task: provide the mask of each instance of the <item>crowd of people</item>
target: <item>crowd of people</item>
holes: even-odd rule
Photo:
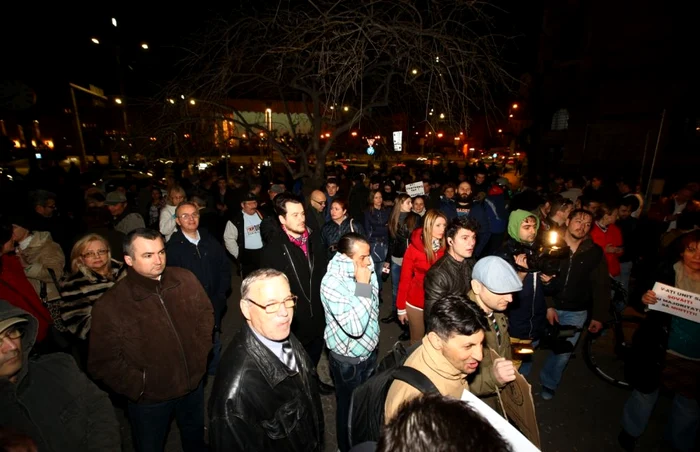
[[[459,400],[467,390],[504,416],[500,393],[520,375],[528,379],[545,402],[558,396],[565,369],[582,333],[599,334],[612,310],[637,309],[645,318],[635,337],[628,365],[634,390],[622,410],[619,441],[624,450],[633,450],[644,432],[662,387],[674,391],[667,441],[677,450],[695,450],[699,419],[700,324],[646,308],[659,300],[652,287],[655,281],[700,294],[700,208],[698,184],[688,184],[646,206],[637,184],[624,178],[563,176],[523,177],[517,189],[492,169],[451,165],[441,172],[415,172],[399,168],[367,174],[333,169],[319,188],[291,181],[236,177],[230,181],[211,172],[194,176],[187,171],[169,178],[167,186],[125,184],[105,194],[93,186],[82,192],[83,204],[75,201],[76,190],[51,191],[50,181],[29,188],[28,203],[3,209],[0,232],[0,442],[7,450],[121,450],[122,440],[115,410],[124,410],[129,421],[133,446],[138,451],[163,451],[172,416],[177,420],[183,450],[326,451],[321,396],[335,396],[337,450],[418,451],[436,444],[493,451],[510,450],[510,444],[477,413]],[[422,374],[432,391],[398,379],[388,381],[381,410],[358,421],[351,408],[359,390],[381,377],[380,331],[397,325],[408,350],[404,365]],[[532,374],[531,354],[519,354],[513,344],[533,350],[557,327],[572,327],[575,332],[549,353],[538,376]],[[222,320],[238,310],[246,321],[224,351],[221,339]],[[373,442],[357,442],[352,423],[369,424],[377,416],[383,425]],[[326,353],[333,386],[319,379],[317,368]],[[628,299],[612,304],[611,280],[623,286]],[[423,181],[422,194],[407,195],[406,183]],[[240,292],[239,306],[229,306],[231,291]],[[381,302],[392,304],[386,317],[379,316]],[[204,385],[211,385],[211,397],[205,402]]]

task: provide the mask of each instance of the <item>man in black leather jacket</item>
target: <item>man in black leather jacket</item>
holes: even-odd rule
[[[447,252],[427,272],[424,283],[425,296],[424,317],[426,324],[433,304],[449,295],[466,295],[471,288],[470,284],[472,271],[476,261],[472,256],[476,245],[477,230],[479,225],[474,219],[464,216],[455,218],[448,224],[445,235],[448,247]]]
[[[260,269],[251,273],[241,284],[241,310],[247,321],[222,357],[209,402],[210,425],[209,430],[210,446],[215,451],[292,451],[315,452],[324,450],[324,420],[314,366],[301,344],[290,331],[296,299],[291,293],[287,277],[281,272],[271,269]]]

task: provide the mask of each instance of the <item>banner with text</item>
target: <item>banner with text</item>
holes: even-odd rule
[[[657,303],[653,305],[649,305],[649,309],[655,310],[668,313],[695,322],[700,323],[700,294],[689,292],[657,282],[656,282],[653,288],[657,299]]]

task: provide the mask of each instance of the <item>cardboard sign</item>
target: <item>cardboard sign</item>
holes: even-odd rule
[[[501,397],[508,417],[518,428],[523,435],[533,444],[539,448],[541,443],[531,387],[524,377],[516,372],[516,380],[506,385],[501,392]]]
[[[693,293],[660,283],[656,282],[652,290],[656,293],[657,304],[649,305],[649,309],[667,313],[695,322],[700,323],[700,294]]]
[[[516,372],[516,379],[505,386],[500,392],[501,398],[507,417],[528,440],[538,448],[541,447],[540,437],[531,386],[523,376]],[[492,361],[500,357],[493,349],[488,349],[491,353]]]
[[[425,194],[422,180],[414,183],[408,184],[405,186],[406,192],[411,198],[418,196],[421,196]]]

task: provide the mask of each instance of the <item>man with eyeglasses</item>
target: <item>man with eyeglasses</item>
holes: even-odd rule
[[[207,358],[212,348],[212,331],[214,327],[214,314],[209,297],[195,275],[187,269],[166,266],[166,250],[162,235],[156,230],[139,228],[126,235],[123,248],[124,260],[128,266],[127,275],[108,290],[93,306],[87,369],[93,377],[100,380],[114,392],[125,396],[128,400],[127,408],[135,451],[159,451],[163,449],[173,414],[178,424],[184,452],[206,450],[204,439],[204,401],[203,378],[207,368]]]
[[[305,211],[309,213],[306,214],[306,222],[311,230],[320,232],[325,222],[325,216],[324,211],[326,207],[326,196],[321,190],[314,190],[310,195]]]
[[[208,368],[209,375],[215,375],[221,352],[221,345],[220,336],[222,319],[227,307],[227,295],[231,288],[231,273],[230,262],[221,244],[205,230],[199,228],[200,213],[198,205],[193,202],[183,202],[175,210],[176,222],[179,228],[171,237],[166,246],[169,263],[173,267],[178,267],[190,270],[197,278],[206,292],[213,306],[215,321],[213,335],[213,351]]]
[[[0,299],[0,426],[31,438],[37,450],[105,451],[121,450],[120,428],[108,396],[80,371],[72,357],[62,352],[29,358],[37,336],[38,321],[27,312]]]
[[[312,452],[324,450],[324,418],[316,379],[315,367],[301,344],[290,330],[297,299],[291,292],[288,280],[284,273],[273,269],[259,269],[247,276],[242,282],[240,307],[246,322],[223,354],[209,401],[209,443],[212,450],[289,451]]]

